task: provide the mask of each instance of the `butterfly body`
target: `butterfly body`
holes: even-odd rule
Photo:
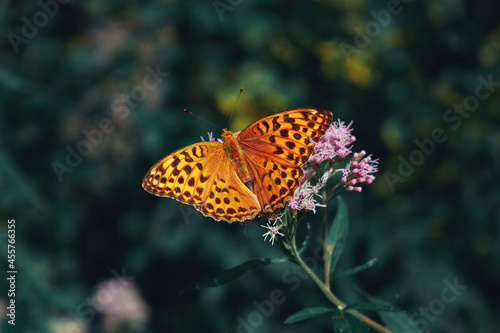
[[[298,186],[303,173],[301,166],[307,161],[314,148],[314,144],[325,132],[332,122],[332,112],[323,109],[315,108],[300,108],[286,111],[260,119],[239,132],[234,133],[224,128],[222,132],[222,142],[212,141],[195,143],[166,156],[155,164],[144,177],[142,185],[147,192],[159,196],[173,198],[181,202],[192,205],[206,216],[210,216],[216,220],[224,220],[230,223],[235,221],[241,222],[253,219],[258,214],[272,213],[283,207]]]
[[[239,178],[246,184],[251,181],[251,176],[248,170],[248,167],[244,159],[244,152],[238,142],[236,138],[237,133],[235,134],[230,131],[226,129],[223,129],[222,134],[222,139],[224,148],[227,158],[233,162],[234,167],[237,172]]]

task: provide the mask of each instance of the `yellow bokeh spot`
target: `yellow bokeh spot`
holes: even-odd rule
[[[242,111],[244,112],[239,112],[234,115],[231,121],[231,124],[229,124],[229,129],[234,132],[239,132],[252,123],[257,120],[257,119],[253,113],[246,112]]]
[[[336,47],[333,42],[329,41],[323,41],[318,43],[314,46],[314,50],[321,62],[328,62],[333,60],[335,55]]]
[[[302,61],[302,54],[299,49],[295,48],[292,44],[290,44],[289,40],[283,36],[278,36],[272,40],[270,44],[270,50],[274,57],[282,61],[292,67],[297,67]]]
[[[345,60],[344,56],[341,49],[338,44],[330,41],[322,41],[314,44],[314,52],[318,57],[321,63],[320,68],[321,75],[330,80],[336,77],[343,68],[343,64]]]
[[[498,52],[495,51],[491,46],[487,45],[486,45],[479,50],[478,59],[479,63],[484,67],[491,67],[497,63],[498,61]]]
[[[350,61],[345,62],[345,75],[348,80],[354,84],[361,87],[368,87],[372,84],[373,78],[372,73],[370,69],[362,59],[358,57],[352,57]]]
[[[239,91],[231,89],[222,89],[217,91],[215,95],[215,103],[219,111],[224,115],[229,116],[233,110],[238,96]],[[251,91],[246,91],[242,94],[245,94],[245,98],[240,98],[236,107],[239,112],[240,113],[250,109],[253,105],[252,100],[254,99],[253,95]]]

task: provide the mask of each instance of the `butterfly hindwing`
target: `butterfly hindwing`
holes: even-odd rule
[[[271,160],[268,156],[255,154],[246,154],[246,161],[254,177],[259,181],[255,181],[252,187],[252,191],[257,195],[260,204],[264,213],[270,213],[285,206],[287,200],[292,197],[295,189],[299,186],[299,182],[303,174],[302,168],[293,168],[282,165]]]
[[[200,205],[198,209],[206,216],[209,216],[218,221],[222,219],[230,223],[234,221],[242,222],[246,220],[252,220],[261,210],[259,202],[255,194],[250,191],[243,183],[238,176],[234,167],[230,159],[225,158],[219,161],[219,169],[213,175],[207,185],[209,189],[207,197],[204,203]]]

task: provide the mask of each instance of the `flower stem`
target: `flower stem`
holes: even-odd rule
[[[346,305],[338,299],[326,286],[317,276],[305,263],[300,256],[296,250],[295,252],[295,247],[293,244],[292,248],[293,254],[297,260],[297,262],[306,272],[311,278],[318,286],[328,299],[330,299],[339,309],[343,309]]]
[[[339,183],[333,187],[329,193],[326,199],[325,204],[328,205],[329,201],[334,198],[333,194],[337,188],[342,184],[340,183]],[[337,193],[336,197],[338,195]],[[340,195],[340,192],[339,193]]]
[[[326,285],[326,280],[324,284],[317,276],[305,263],[300,256],[298,252],[296,246],[295,239],[293,236],[289,241],[290,249],[292,254],[296,259],[296,263],[298,263],[317,285],[323,293],[332,303],[336,305],[338,309],[342,311],[347,305],[337,298]],[[353,309],[349,309],[345,311],[355,317],[377,331],[383,333],[392,333],[392,332],[363,314]]]
[[[324,274],[325,288],[330,291],[330,287],[329,266],[329,262],[327,252],[327,208],[326,208],[322,211],[324,211],[323,218],[323,252],[324,270]],[[323,191],[323,199],[326,200],[325,196],[326,192],[324,186]]]

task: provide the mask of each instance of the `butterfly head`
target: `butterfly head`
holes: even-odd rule
[[[223,145],[226,155],[229,159],[233,161],[239,177],[244,180],[248,180],[249,174],[246,163],[244,157],[244,152],[241,147],[238,141],[237,137],[239,132],[234,133],[224,128],[222,132],[222,137]]]
[[[233,151],[238,150],[238,145],[236,141],[236,137],[234,133],[225,128],[222,131],[222,141],[225,148],[227,150],[230,152],[235,152]]]
[[[228,128],[223,128],[222,131],[222,137],[223,141],[224,139],[228,140],[231,137],[236,137],[236,134],[238,133],[234,133],[227,129]]]

